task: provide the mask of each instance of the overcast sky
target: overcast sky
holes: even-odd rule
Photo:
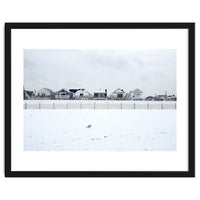
[[[122,88],[126,93],[139,87],[143,92],[144,96],[159,94],[164,94],[165,90],[169,94],[176,94],[176,50],[102,50],[104,49],[98,50],[49,50],[26,49],[24,52],[24,87],[28,90],[37,90],[45,87],[56,91],[64,88],[68,89],[73,88],[84,88],[92,93],[100,89],[107,89],[109,94],[118,88]]]

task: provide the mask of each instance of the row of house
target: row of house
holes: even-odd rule
[[[154,96],[149,96],[144,99],[147,101],[176,101],[177,99],[176,95],[156,95]]]
[[[112,100],[169,100],[169,96],[166,97],[168,98],[161,98],[162,95],[158,95],[158,98],[154,97],[149,97],[151,96],[144,98],[142,96],[142,91],[138,89],[136,89],[127,93],[122,89],[119,88],[114,91],[110,94],[108,96],[107,89],[103,90],[100,89],[92,94],[86,90],[84,89],[72,89],[66,90],[68,89],[62,89],[56,92],[54,92],[51,90],[47,88],[42,88],[36,92],[24,90],[24,99],[71,99],[75,99],[79,100],[84,99],[84,100],[88,99],[101,100],[111,99]],[[171,100],[175,100],[173,95],[171,99]]]
[[[176,95],[172,94],[174,95],[167,95],[167,93],[166,91],[164,95],[160,95],[150,96],[146,97],[145,100],[152,101],[176,101],[177,99]]]
[[[119,88],[114,91],[109,95],[108,96],[107,89],[103,90],[101,89],[93,93],[93,94],[89,92],[85,89],[72,89],[66,90],[68,89],[62,89],[56,92],[54,92],[51,90],[47,88],[42,88],[36,92],[24,90],[24,99],[86,99],[103,100],[107,99],[118,100],[133,99],[138,100],[142,100],[141,94],[142,96],[142,91],[138,89],[131,91],[128,93],[124,92],[124,90]]]

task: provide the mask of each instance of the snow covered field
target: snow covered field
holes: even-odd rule
[[[70,109],[53,109],[26,109],[24,112],[24,150],[27,151],[176,151],[176,110],[119,110],[115,109],[111,110],[104,109],[96,110],[87,109],[83,110],[77,109],[74,110]]]

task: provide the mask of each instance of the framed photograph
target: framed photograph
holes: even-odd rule
[[[5,23],[5,177],[12,177],[195,177],[195,23],[190,23]]]

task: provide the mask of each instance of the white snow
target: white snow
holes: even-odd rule
[[[97,110],[92,110],[84,109],[86,110],[48,109],[44,110],[33,109],[24,110],[24,150],[27,151],[176,151],[176,110],[109,110],[105,109]],[[88,128],[89,124],[92,126]]]

